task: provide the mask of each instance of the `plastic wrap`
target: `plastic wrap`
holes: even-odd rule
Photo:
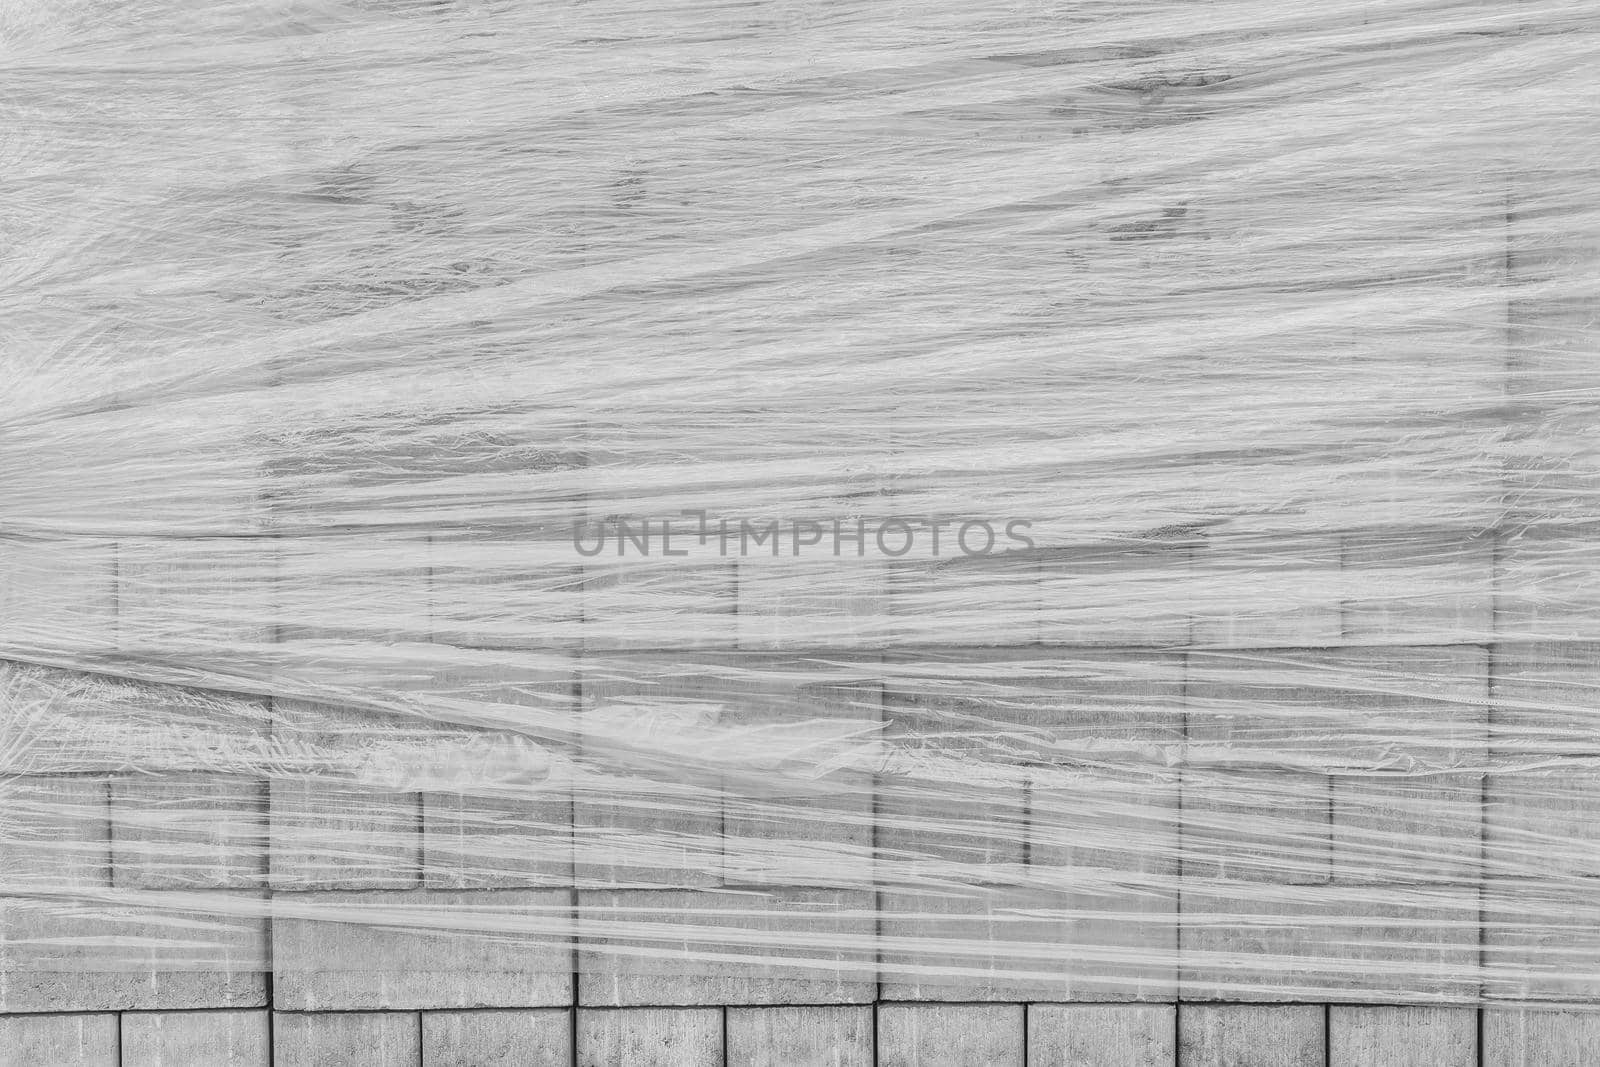
[[[1600,553],[1596,553],[1599,23],[1588,1],[762,3],[147,2],[9,5],[0,31],[0,1011],[162,1003],[272,1003],[286,1009],[531,1005],[997,1000],[1593,1001],[1600,992]]]

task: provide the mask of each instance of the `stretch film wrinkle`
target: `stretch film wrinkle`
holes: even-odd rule
[[[1596,1002],[1600,991],[1600,519],[1600,207],[1600,17],[1579,0],[800,2],[409,0],[33,1],[0,10],[0,911],[0,1012],[272,1006],[282,1011],[972,1001]]]

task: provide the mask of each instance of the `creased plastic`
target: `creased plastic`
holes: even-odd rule
[[[118,1006],[190,995],[292,1009],[599,1003],[826,1003],[884,999],[1593,1001],[1600,992],[1600,525],[1600,332],[1600,22],[1588,1],[1434,2],[589,3],[149,1],[8,6],[0,22],[0,1011],[70,1008],[91,976]]]

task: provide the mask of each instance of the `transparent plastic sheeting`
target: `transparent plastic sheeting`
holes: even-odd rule
[[[819,1002],[872,999],[1592,1000],[1600,986],[1600,581],[1597,577],[1600,27],[1592,0],[1297,2],[499,2],[136,2],[8,5],[0,34],[0,1011],[64,1008],[91,976],[135,1006],[155,988],[255,1004],[269,973],[277,1007],[510,1006],[577,994],[590,1003]]]

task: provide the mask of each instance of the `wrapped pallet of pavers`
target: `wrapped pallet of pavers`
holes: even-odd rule
[[[1600,142],[1600,12],[1587,0],[979,0],[658,0],[15,0],[0,17],[0,1064],[57,1065],[922,1064],[1591,1064],[1600,1060]]]

